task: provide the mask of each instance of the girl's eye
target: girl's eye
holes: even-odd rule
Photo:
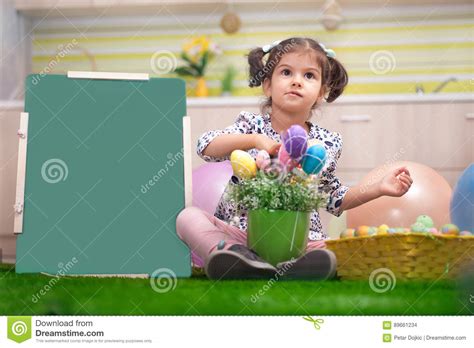
[[[291,72],[287,69],[283,69],[281,73],[285,76],[288,76],[290,73]]]
[[[305,74],[307,78],[311,79],[315,77],[313,73],[307,73]]]

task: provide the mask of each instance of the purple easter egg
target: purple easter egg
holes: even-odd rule
[[[307,143],[308,139],[307,134],[303,127],[297,125],[293,125],[281,134],[281,139],[286,151],[293,160],[299,161],[303,156],[306,152],[307,148]]]

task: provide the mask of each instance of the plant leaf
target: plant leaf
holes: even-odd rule
[[[206,53],[205,51],[201,60],[201,76],[204,76],[205,69],[208,63],[209,56],[209,52],[207,50]]]
[[[191,68],[195,70],[197,75],[192,75],[195,76],[201,76],[200,73],[200,69],[199,65],[198,65],[192,61],[190,57],[185,53],[187,52],[182,52],[181,54],[181,58],[187,62]]]
[[[181,76],[191,76],[196,77],[197,75],[195,70],[189,67],[177,67],[174,72]]]

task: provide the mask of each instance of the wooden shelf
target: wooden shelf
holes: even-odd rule
[[[470,93],[442,93],[438,94],[428,94],[424,95],[408,94],[391,94],[369,95],[354,95],[342,96],[331,105],[343,105],[386,104],[425,104],[453,102],[458,103],[474,103],[474,96]],[[259,97],[209,97],[205,98],[187,97],[187,106],[196,108],[211,107],[227,107],[231,106],[242,107],[257,107],[262,99]],[[21,109],[23,106],[23,100],[4,101],[0,100],[0,108],[7,109]]]
[[[386,104],[415,104],[438,103],[454,102],[459,103],[474,103],[474,96],[470,93],[441,93],[439,94],[428,94],[424,95],[410,94],[390,94],[368,95],[354,95],[342,96],[331,105],[341,105]],[[196,98],[191,97],[186,99],[188,107],[215,107],[238,106],[258,106],[261,100],[261,97],[218,97]]]

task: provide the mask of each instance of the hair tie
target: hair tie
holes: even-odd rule
[[[280,41],[276,41],[271,44],[266,45],[262,47],[262,49],[265,54],[267,53],[276,46],[280,44],[282,40],[278,40]]]
[[[324,44],[320,43],[319,44],[319,45],[323,50],[325,53],[327,57],[335,58],[336,56],[336,54],[334,50],[326,48]]]

